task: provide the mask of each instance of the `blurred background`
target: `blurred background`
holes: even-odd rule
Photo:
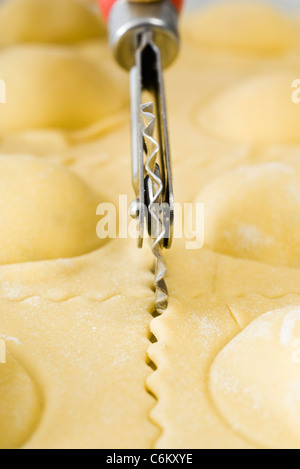
[[[268,2],[289,10],[300,9],[300,0],[268,0]],[[221,0],[185,0],[186,6],[186,8],[190,9],[192,8],[199,7],[211,4],[217,1],[223,1]],[[8,0],[0,0],[0,3],[4,1],[10,1]],[[245,0],[240,0],[241,2]],[[91,0],[86,0],[89,1]]]
[[[298,0],[269,0],[269,3],[271,3],[283,8],[290,9],[299,9],[300,5],[300,1]],[[186,4],[188,8],[199,7],[211,4],[217,1],[215,0],[186,0]],[[244,0],[240,0],[241,3]],[[264,3],[266,3],[265,0]]]

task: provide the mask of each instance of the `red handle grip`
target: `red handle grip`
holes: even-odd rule
[[[111,9],[113,6],[118,0],[98,0],[104,17],[107,20],[109,16]],[[177,10],[179,12],[180,12],[183,6],[184,0],[169,0],[174,6]]]

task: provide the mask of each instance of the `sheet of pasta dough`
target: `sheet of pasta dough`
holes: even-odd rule
[[[299,141],[299,108],[291,102],[291,85],[293,77],[298,76],[298,60],[293,54],[297,49],[293,27],[283,15],[256,2],[247,2],[246,6],[228,2],[208,9],[185,23],[186,37],[190,42],[178,70],[170,72],[171,95],[175,96],[175,87],[182,89],[187,77],[192,86],[185,90],[179,113],[173,118],[175,147],[174,176],[180,200],[205,203],[205,248],[199,251],[187,251],[183,243],[177,243],[167,255],[169,270],[167,282],[170,289],[171,301],[167,312],[152,321],[151,329],[158,342],[150,346],[149,355],[158,368],[148,379],[149,389],[157,396],[158,402],[151,414],[153,421],[163,429],[156,448],[299,448],[299,328],[300,282],[298,241],[299,193],[298,159],[300,154]],[[179,100],[171,99],[173,115]],[[254,26],[258,27],[257,36],[249,33]],[[188,122],[187,138],[181,139]]]
[[[274,270],[271,266],[229,258],[204,250],[198,253],[185,251],[183,246],[175,246],[176,260],[169,256],[169,285],[172,299],[168,310],[164,315],[153,320],[151,328],[158,342],[150,346],[149,354],[159,369],[148,378],[148,385],[158,398],[158,403],[152,412],[152,419],[163,428],[163,433],[157,444],[157,448],[228,448],[299,447],[299,428],[291,419],[291,409],[287,415],[281,401],[288,406],[298,405],[299,362],[296,355],[299,350],[299,329],[296,324],[299,319],[300,291],[299,283],[300,275],[298,270],[282,269]],[[282,345],[280,339],[284,325],[292,311],[294,315],[288,353]],[[256,336],[249,333],[244,336],[242,331],[264,313],[268,313],[267,325],[261,328],[257,325]],[[251,392],[252,386],[257,388],[257,402],[243,402],[243,397]],[[270,376],[282,383],[286,389],[277,392]],[[257,416],[263,418],[261,434],[257,437]],[[273,320],[278,321],[276,334],[269,336]],[[252,376],[251,369],[262,368],[262,373]],[[235,336],[240,343],[235,355],[234,348]],[[214,381],[220,373],[220,385],[216,388]],[[269,410],[268,398],[270,394],[274,402]],[[226,357],[220,366],[218,362],[218,356]],[[228,388],[224,389],[226,372],[228,376]],[[280,320],[276,318],[275,310],[280,312]],[[290,429],[288,433],[282,431],[282,427]],[[224,403],[224,391],[228,399]]]
[[[299,393],[299,336],[300,274],[296,267],[299,235],[288,239],[298,212],[296,204],[289,204],[289,215],[277,233],[275,223],[264,224],[278,180],[278,164],[284,165],[286,177],[279,212],[283,210],[291,187],[294,200],[298,200],[299,108],[291,107],[289,79],[300,71],[298,38],[291,21],[271,9],[249,2],[247,11],[228,5],[183,21],[183,56],[166,77],[177,202],[210,201],[210,229],[206,248],[198,252],[188,251],[176,244],[167,257],[169,268],[170,307],[166,313],[152,322],[152,330],[158,340],[148,352],[159,369],[153,373],[146,367],[150,317],[153,306],[151,255],[137,251],[134,241],[112,241],[80,257],[68,258],[64,246],[59,259],[33,261],[32,252],[26,253],[27,262],[0,266],[0,340],[5,342],[7,353],[5,365],[0,364],[0,379],[7,384],[0,389],[0,425],[3,447],[50,448],[71,447],[216,448],[299,447]],[[6,33],[5,43],[14,45],[0,50],[1,71],[14,93],[9,106],[1,109],[0,150],[6,155],[40,159],[40,164],[61,166],[71,180],[75,173],[85,185],[83,192],[73,189],[79,200],[90,191],[101,201],[117,201],[120,193],[131,195],[127,79],[115,66],[104,43],[103,28],[88,14],[82,29],[75,9],[68,22],[69,36],[64,38],[65,25],[45,36],[43,28],[35,39],[25,35],[12,7],[5,11],[4,22],[14,24]],[[249,170],[254,180],[255,202],[246,213],[242,206],[252,189],[240,179],[243,197],[237,198],[234,189],[240,166],[243,178]],[[29,104],[21,109],[20,63],[27,72],[24,76]],[[238,224],[221,216],[229,205],[234,211]],[[226,229],[238,243],[219,244]],[[59,12],[61,1],[46,3],[55,17]],[[149,421],[149,413],[156,402],[146,393],[146,382],[158,399]],[[41,214],[44,204],[55,195],[51,191],[39,200]],[[261,121],[273,123],[277,134],[272,138],[272,127],[262,127]],[[264,191],[263,176],[268,175],[268,195]],[[83,253],[79,242],[74,248],[75,256]],[[237,22],[240,28],[231,28],[229,18]],[[279,242],[283,248],[280,259],[276,248]],[[36,6],[36,0],[25,0],[31,8]],[[283,385],[277,386],[273,376],[278,376]],[[63,193],[64,178],[57,189]],[[71,219],[70,230],[78,227]],[[14,0],[16,12],[21,1]],[[257,38],[251,34],[255,23]],[[179,110],[178,89],[181,93]]]
[[[93,269],[88,258],[70,260],[64,265],[59,261],[19,266],[19,284],[9,282],[10,272],[3,268],[1,272],[2,278],[7,278],[6,289],[0,301],[0,337],[5,341],[7,350],[7,363],[0,366],[0,381],[7,384],[0,390],[1,447],[50,448],[150,448],[157,436],[157,430],[146,418],[155,401],[145,392],[145,381],[150,372],[146,362],[149,325],[153,303],[147,259],[136,261],[136,248],[134,243],[128,251],[128,247],[114,245],[115,261],[104,249],[94,256]],[[125,282],[115,276],[123,262],[132,265]],[[19,291],[18,299],[3,299],[15,291]],[[35,282],[33,287],[33,276],[41,280],[39,293]],[[135,292],[126,287],[126,281],[135,285]],[[95,261],[100,268],[95,269]]]

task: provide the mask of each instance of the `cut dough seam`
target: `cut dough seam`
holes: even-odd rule
[[[153,319],[150,324],[151,332],[158,341],[150,345],[148,355],[157,368],[147,379],[147,387],[156,398],[156,404],[150,412],[150,419],[162,431],[154,448],[182,448],[193,440],[192,447],[219,447],[239,449],[261,448],[265,447],[231,426],[216,406],[207,383],[202,382],[208,374],[216,357],[211,342],[214,336],[222,342],[222,347],[215,350],[217,354],[225,347],[262,313],[289,305],[298,305],[300,300],[300,292],[297,288],[299,273],[296,269],[282,268],[275,271],[266,264],[245,260],[234,259],[205,249],[197,254],[199,271],[191,278],[189,269],[177,270],[178,264],[169,259],[169,286],[171,294],[169,309],[161,316]],[[246,280],[252,272],[257,277],[255,286],[250,288],[257,293],[250,293]],[[192,434],[187,426],[184,408],[193,421],[196,433]],[[191,342],[189,355],[181,357],[182,343]],[[194,335],[188,335],[195,328],[204,331],[198,338]],[[186,374],[183,381],[181,369],[186,369],[187,374],[190,367],[194,372],[192,376]],[[237,278],[245,278],[242,289],[237,289]],[[192,266],[189,255],[185,253],[185,265]],[[293,294],[283,288],[288,280]],[[201,417],[201,409],[205,402],[209,405]],[[214,436],[211,441],[205,434],[214,431]],[[214,329],[213,317],[220,319]],[[185,387],[189,388],[185,397],[182,393]],[[210,298],[211,306],[206,302],[207,294]],[[172,410],[169,402],[177,403]],[[205,360],[205,367],[201,367],[201,360]],[[183,251],[178,249],[178,259]],[[224,330],[219,328],[224,320]],[[193,409],[185,408],[187,404]],[[209,261],[210,269],[206,268]],[[263,280],[268,276],[268,281]]]
[[[160,360],[154,351],[156,351],[160,346],[160,342],[154,334],[151,334],[155,341],[149,346],[147,354],[148,354],[148,366],[152,369],[152,373],[149,376],[146,381],[146,391],[156,400],[149,414],[149,419],[152,424],[155,425],[159,432],[159,434],[155,442],[154,441],[153,449],[155,449],[157,444],[164,432],[164,428],[162,420],[159,417],[160,413],[159,410],[160,406],[159,393],[159,386],[156,386],[156,383],[160,383],[164,376],[164,372],[161,366]],[[151,329],[153,322],[156,318],[154,318],[150,325]]]
[[[163,438],[168,426],[165,420],[165,407],[164,400],[168,398],[167,391],[165,396],[164,391],[168,390],[168,377],[170,374],[170,364],[172,361],[173,350],[168,346],[167,341],[171,344],[170,333],[172,336],[172,332],[167,321],[173,316],[171,307],[163,314],[153,319],[150,325],[153,336],[156,338],[156,342],[151,344],[148,350],[149,359],[155,364],[156,370],[147,378],[147,387],[151,395],[156,397],[156,404],[150,412],[150,419],[160,430],[160,435],[156,442],[155,449],[164,448],[164,440]],[[211,398],[211,403],[216,413],[226,427],[230,428],[229,424],[219,412]],[[242,328],[238,324],[238,322],[230,308],[226,303],[227,309],[241,332]],[[176,382],[173,383],[175,388]],[[179,301],[176,298],[175,302]]]
[[[154,308],[151,314],[153,319],[150,324],[150,327],[148,335],[148,339],[151,344],[147,351],[146,363],[149,368],[152,372],[148,377],[145,383],[145,390],[154,400],[153,408],[150,411],[148,417],[149,421],[156,427],[158,431],[158,435],[153,444],[152,449],[155,449],[157,441],[159,440],[163,432],[163,428],[160,424],[159,421],[152,417],[159,402],[158,396],[155,390],[151,385],[151,380],[152,376],[158,374],[158,364],[154,358],[151,354],[152,347],[158,344],[158,340],[156,336],[152,331],[152,327],[151,326],[153,321],[159,316]]]

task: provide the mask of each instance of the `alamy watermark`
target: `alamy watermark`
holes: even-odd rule
[[[6,84],[4,80],[0,79],[0,104],[5,104],[6,102]]]
[[[294,79],[292,83],[291,87],[296,89],[292,92],[292,102],[295,104],[299,104],[300,102],[300,79]]]
[[[118,238],[123,239],[132,238],[137,240],[140,235],[139,224],[137,220],[131,218],[130,214],[131,210],[127,195],[120,195],[119,200],[118,207],[111,203],[100,203],[96,212],[100,219],[97,225],[97,236],[101,239],[114,239]],[[198,203],[194,204],[190,203],[181,204],[175,202],[174,209],[174,220],[173,235],[174,239],[184,239],[186,250],[192,250],[201,249],[204,244],[204,203]],[[160,231],[162,226],[164,230],[166,239],[170,234],[170,212],[168,215],[168,207],[165,203],[164,205],[156,204],[151,208],[151,214],[145,205],[143,209],[145,216],[145,220],[152,218],[153,214],[159,221],[163,213],[162,225],[157,224],[153,224],[150,235],[149,235],[146,229],[143,237],[147,238],[151,237],[156,238]]]
[[[6,344],[4,340],[0,339],[0,364],[6,364]]]

